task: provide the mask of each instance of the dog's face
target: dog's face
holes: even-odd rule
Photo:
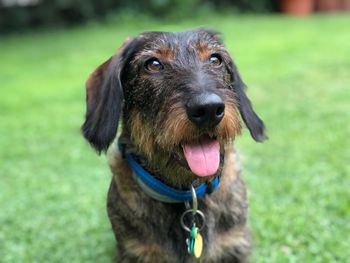
[[[239,113],[240,113],[252,136],[257,142],[265,139],[263,123],[255,113],[244,91],[244,85],[230,56],[216,33],[208,30],[199,29],[176,33],[152,32],[144,33],[127,41],[116,55],[100,66],[90,77],[87,83],[87,114],[83,129],[84,135],[98,151],[106,150],[116,135],[119,117],[123,111],[123,133],[135,148],[137,153],[145,157],[148,163],[156,162],[155,166],[181,170],[199,176],[213,175],[219,169],[220,153],[223,149],[222,145],[240,132],[241,128]]]

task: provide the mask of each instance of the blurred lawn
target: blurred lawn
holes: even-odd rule
[[[206,25],[222,31],[227,45],[232,52],[249,89],[249,94],[257,110],[267,124],[270,140],[263,144],[255,144],[246,131],[238,141],[250,198],[250,220],[255,246],[252,262],[348,262],[350,255],[350,164],[350,123],[350,16],[318,16],[300,19],[275,16],[214,16],[203,19],[196,19],[168,25],[142,18],[119,20],[115,18],[103,25],[95,24],[67,30],[45,30],[29,34],[7,36],[0,39],[0,223],[0,262],[110,262],[113,256],[115,243],[105,210],[106,194],[111,176],[104,157],[98,157],[80,135],[79,128],[83,121],[85,106],[84,82],[91,71],[112,54],[127,36],[146,30],[179,30]]]

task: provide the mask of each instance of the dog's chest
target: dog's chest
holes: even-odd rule
[[[185,209],[184,204],[168,204],[153,200],[140,191],[133,191],[132,195],[127,196],[117,190],[117,186],[111,187],[113,192],[110,196],[109,203],[113,203],[113,210],[109,209],[109,216],[111,219],[118,242],[128,244],[131,240],[135,239],[141,244],[149,246],[158,246],[168,261],[158,261],[161,262],[192,262],[193,257],[188,254],[186,240],[190,235],[182,228],[180,222],[180,218]],[[201,233],[204,240],[203,253],[199,262],[214,262],[206,260],[211,259],[225,257],[229,248],[232,252],[237,244],[237,240],[232,238],[237,236],[245,243],[245,231],[242,232],[242,228],[245,224],[246,218],[246,202],[241,198],[243,184],[240,179],[235,181],[229,188],[206,196],[199,201],[199,209],[205,214],[205,225]]]
[[[165,203],[154,200],[145,194],[130,175],[130,170],[125,166],[123,161],[119,158],[120,162],[110,164],[114,175],[108,197],[108,212],[120,250],[132,257],[143,258],[140,262],[191,262],[195,259],[188,254],[186,240],[190,234],[184,230],[180,223],[181,216],[186,209],[184,203],[173,204]],[[205,226],[200,232],[203,237],[203,254],[198,262],[222,262],[236,257],[237,251],[248,251],[249,243],[245,226],[247,215],[247,207],[245,187],[240,177],[236,164],[233,160],[234,155],[232,151],[226,157],[220,185],[214,193],[205,196],[199,200],[199,209],[205,214]],[[153,259],[148,261],[144,258]]]

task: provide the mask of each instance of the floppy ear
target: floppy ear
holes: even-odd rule
[[[242,80],[236,67],[232,61],[229,64],[229,69],[231,76],[234,90],[238,100],[238,108],[244,122],[249,130],[251,135],[256,142],[261,142],[269,138],[265,134],[265,127],[263,121],[259,117],[253,110],[252,105],[245,92],[246,87]]]
[[[116,55],[113,56],[97,68],[90,76],[86,83],[86,101],[87,105],[85,122],[82,126],[82,132],[84,136],[95,149],[100,153],[102,151],[106,152],[109,146],[113,141],[116,135],[118,128],[118,123],[122,109],[123,99],[123,90],[121,82],[121,73],[126,62],[129,52],[133,45],[130,45],[133,39],[127,39]]]

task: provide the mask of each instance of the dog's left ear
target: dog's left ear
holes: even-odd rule
[[[86,118],[82,128],[83,135],[96,150],[98,153],[105,152],[113,141],[117,133],[119,118],[122,110],[123,98],[123,90],[121,80],[121,76],[124,66],[134,47],[134,39],[128,38],[115,55],[98,67],[90,76],[86,83],[86,101],[87,105],[86,112]]]
[[[265,126],[263,122],[255,112],[252,107],[252,105],[245,92],[246,87],[240,76],[238,71],[232,60],[229,63],[228,68],[231,75],[232,82],[232,86],[238,100],[238,108],[244,122],[249,130],[251,135],[256,142],[261,142],[269,138],[265,135]]]

